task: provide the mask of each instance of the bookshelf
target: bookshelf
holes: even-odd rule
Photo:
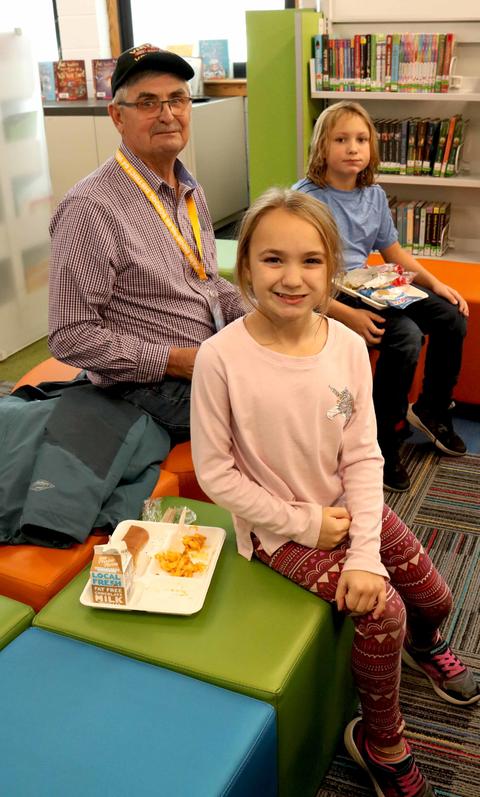
[[[415,117],[450,117],[458,113],[469,121],[458,174],[448,177],[421,175],[378,174],[377,180],[389,195],[393,195],[400,201],[405,200],[451,202],[451,215],[448,236],[449,246],[443,258],[467,262],[480,262],[480,92],[453,90],[446,92],[411,92],[315,90],[315,73],[313,58],[309,63],[310,97],[316,105],[316,117],[327,104],[341,100],[351,100],[359,102],[368,110],[373,119],[391,118],[404,119]],[[454,33],[456,38],[455,56],[451,71],[458,75],[477,76],[480,72],[480,18],[472,0],[458,0],[458,6],[446,8],[438,6],[430,18],[415,7],[416,3],[410,0],[395,11],[374,6],[381,0],[372,0],[373,4],[360,19],[351,0],[330,0],[328,7],[328,35],[338,38],[352,37],[356,34],[401,33]]]
[[[312,36],[319,32],[320,15],[313,11],[296,9],[285,11],[263,11],[247,12],[248,74],[249,80],[248,117],[250,195],[252,200],[271,185],[289,186],[304,175],[314,121],[326,103],[352,99],[364,103],[373,118],[392,117],[403,119],[419,116],[449,117],[459,112],[470,121],[462,155],[463,172],[449,178],[382,174],[377,179],[389,194],[394,194],[400,200],[435,200],[452,203],[449,236],[450,247],[444,258],[468,262],[480,262],[480,92],[452,91],[441,93],[330,91],[312,91],[310,77],[312,50]],[[435,19],[415,8],[420,5],[412,0],[395,10],[376,0],[360,13],[352,0],[331,0],[321,6],[329,20],[329,35],[347,37],[356,33],[417,32],[452,32],[456,34],[455,75],[480,76],[480,17],[474,0],[457,0],[454,12],[450,2],[435,11]]]

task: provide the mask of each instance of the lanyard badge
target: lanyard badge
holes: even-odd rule
[[[144,194],[153,206],[188,261],[193,270],[201,281],[207,284],[207,299],[217,332],[224,327],[225,323],[217,290],[208,278],[202,260],[202,249],[200,231],[200,227],[196,205],[192,195],[186,198],[187,209],[200,257],[199,260],[171,218],[157,195],[149,184],[128,160],[118,148],[115,156],[116,160],[128,176]]]

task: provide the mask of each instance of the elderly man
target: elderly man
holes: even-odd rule
[[[214,233],[202,188],[177,158],[188,142],[191,112],[188,80],[195,74],[189,64],[176,54],[146,44],[121,53],[112,78],[113,99],[108,111],[123,140],[115,156],[72,188],[55,211],[51,224],[52,246],[50,278],[50,349],[58,359],[86,369],[92,383],[148,412],[169,433],[172,443],[189,437],[190,381],[199,344],[224,325],[246,312],[236,288],[218,276]]]

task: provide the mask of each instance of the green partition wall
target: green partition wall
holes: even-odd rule
[[[315,112],[314,103],[310,100],[309,66],[312,50],[312,38],[318,31],[320,14],[307,10],[284,10],[280,11],[247,11],[248,83],[248,127],[250,200],[254,199],[271,185],[289,186],[304,173],[305,165]]]

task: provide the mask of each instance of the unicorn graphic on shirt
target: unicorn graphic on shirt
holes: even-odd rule
[[[330,389],[338,399],[334,407],[328,410],[326,414],[329,419],[332,419],[338,415],[343,414],[347,422],[350,418],[352,414],[354,405],[353,396],[346,386],[340,392],[335,388],[329,384]]]

